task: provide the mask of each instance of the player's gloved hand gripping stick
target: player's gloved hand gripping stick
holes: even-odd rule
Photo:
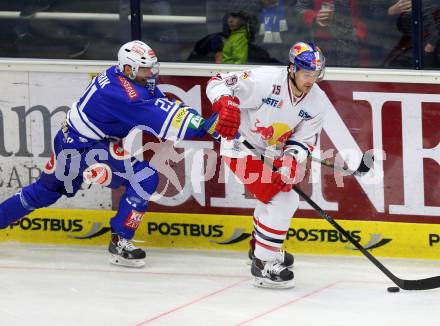
[[[324,211],[308,196],[300,189],[296,185],[292,185],[293,190],[298,193],[300,197],[304,199],[311,207],[317,211],[319,215],[327,221],[338,231],[345,237],[363,254],[391,280],[400,288],[406,290],[426,290],[440,287],[440,276],[437,276],[423,279],[413,280],[407,280],[399,278],[390,271],[357,241],[329,215]],[[218,141],[220,141],[220,136],[215,130],[216,121],[217,115],[215,114],[206,120],[204,127],[207,133],[209,134]],[[247,148],[260,158],[267,165],[269,160],[265,160],[265,157],[260,153],[241,135],[237,134],[237,139]],[[278,170],[269,163],[273,171]],[[335,167],[331,165],[322,164],[333,168]]]

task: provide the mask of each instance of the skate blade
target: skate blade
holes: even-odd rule
[[[284,289],[293,288],[295,284],[293,279],[289,281],[280,282],[276,282],[266,278],[256,277],[255,276],[253,283],[254,286],[264,288],[280,289]]]
[[[110,263],[115,265],[129,267],[140,268],[145,266],[145,262],[144,259],[126,259],[120,256],[116,255],[111,255],[110,259],[109,260]]]

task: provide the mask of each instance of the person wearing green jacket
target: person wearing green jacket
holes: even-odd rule
[[[228,64],[242,64],[247,63],[248,59],[249,32],[248,30],[246,17],[245,17],[239,13],[231,13],[227,19],[227,23],[231,33],[224,43],[221,59],[221,63]]]

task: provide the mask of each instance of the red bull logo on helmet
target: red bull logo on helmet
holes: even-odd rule
[[[316,70],[320,70],[322,67],[322,62],[318,56],[317,58],[314,59],[316,60],[313,60],[312,66],[314,66]]]
[[[313,51],[309,45],[305,43],[301,42],[299,42],[294,45],[291,50],[294,54],[296,56],[306,51]]]
[[[268,126],[262,125],[260,120],[256,119],[256,121],[254,124],[254,129],[249,130],[252,132],[260,135],[261,139],[269,145],[279,147],[283,147],[288,138],[290,138],[293,132],[289,125],[284,123],[276,122]]]

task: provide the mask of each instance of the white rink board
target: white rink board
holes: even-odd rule
[[[402,291],[398,293],[388,293],[386,289],[393,284],[373,265],[363,257],[331,257],[297,255],[294,269],[296,284],[294,289],[276,290],[255,288],[251,284],[250,268],[246,263],[246,254],[196,251],[151,250],[147,251],[147,266],[142,269],[130,269],[109,265],[107,248],[31,246],[9,244],[0,246],[0,289],[1,325],[16,326],[30,325],[37,326],[103,325],[110,326],[158,325],[201,326],[245,325],[358,326],[438,326],[438,299],[440,289],[425,291]],[[439,275],[440,261],[426,261],[383,259],[383,263],[395,274],[402,278],[413,279]]]

